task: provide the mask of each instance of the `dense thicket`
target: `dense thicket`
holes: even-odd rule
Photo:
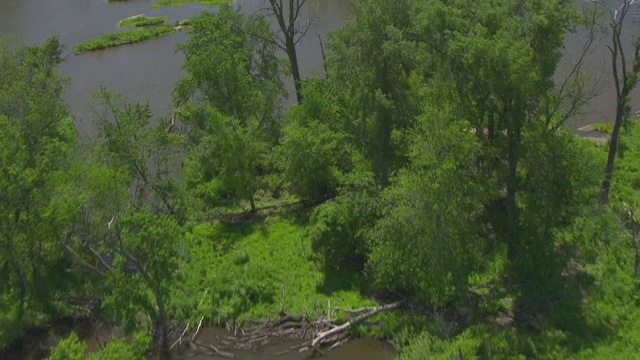
[[[261,16],[246,16],[228,7],[191,19],[188,40],[180,46],[185,74],[173,90],[176,107],[170,119],[154,119],[148,108],[101,90],[95,107],[100,131],[90,146],[80,146],[60,97],[65,81],[56,73],[61,47],[55,39],[28,48],[6,38],[0,42],[0,281],[0,346],[7,346],[29,328],[66,316],[80,316],[72,305],[84,298],[94,305],[90,315],[126,333],[138,332],[132,341],[114,340],[90,358],[148,356],[151,335],[167,358],[170,325],[205,318],[212,324],[231,323],[284,310],[315,316],[325,313],[327,303],[364,305],[375,299],[404,299],[404,312],[383,318],[380,335],[390,337],[401,346],[401,358],[596,358],[636,349],[636,278],[640,264],[639,227],[636,217],[639,129],[631,125],[622,137],[625,151],[617,164],[609,207],[597,207],[605,151],[570,133],[562,124],[575,110],[554,83],[566,32],[580,26],[581,14],[569,2],[542,0],[433,1],[362,0],[355,2],[353,18],[330,38],[327,79],[307,79],[299,85],[301,103],[284,110],[283,68],[268,21]],[[53,351],[52,358],[83,359],[87,347],[73,334]]]

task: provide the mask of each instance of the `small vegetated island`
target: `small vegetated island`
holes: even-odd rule
[[[107,33],[100,35],[95,38],[79,44],[74,47],[74,52],[78,53],[90,51],[100,50],[113,47],[140,42],[148,39],[170,34],[178,30],[181,26],[185,26],[181,21],[174,24],[168,24],[166,17],[148,17],[144,15],[137,15],[122,20],[118,23],[118,27],[124,30]]]
[[[151,6],[151,8],[156,8],[170,6],[176,7],[181,6],[187,4],[196,3],[201,4],[207,6],[217,6],[229,4],[233,1],[227,0],[199,0],[201,1],[195,0],[160,0]]]
[[[75,53],[100,50],[113,47],[141,42],[153,38],[173,33],[179,30],[183,27],[189,25],[189,20],[178,21],[174,24],[169,24],[167,17],[148,17],[145,15],[136,15],[131,17],[123,19],[118,23],[118,27],[124,30],[102,34],[90,40],[80,43],[73,48]],[[217,6],[229,4],[231,0],[160,0],[152,5],[151,8],[158,8],[170,6],[175,7],[195,3],[207,6]]]

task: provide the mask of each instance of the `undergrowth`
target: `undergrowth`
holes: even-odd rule
[[[306,219],[273,217],[256,224],[224,225],[220,223],[204,223],[193,226],[186,237],[185,245],[179,252],[188,259],[181,271],[181,285],[172,296],[177,318],[192,316],[204,316],[212,323],[219,324],[231,321],[241,321],[247,318],[264,319],[276,317],[281,307],[286,312],[292,314],[307,314],[312,318],[327,314],[329,306],[352,308],[370,305],[374,303],[356,290],[346,288],[329,292],[319,291],[325,280],[322,270],[322,259],[313,252],[311,238],[305,234]]]

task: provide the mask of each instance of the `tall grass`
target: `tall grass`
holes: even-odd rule
[[[120,32],[107,33],[99,36],[91,40],[76,45],[73,50],[77,53],[88,51],[94,51],[122,45],[140,42],[151,38],[169,34],[174,32],[177,30],[172,26],[166,26],[156,26],[138,29],[133,29]]]
[[[323,270],[323,259],[314,252],[311,239],[306,235],[304,222],[276,217],[269,219],[267,224],[224,225],[217,223],[207,223],[194,226],[187,236],[187,242],[181,250],[189,260],[181,270],[181,286],[172,297],[172,305],[178,312],[177,317],[205,314],[216,324],[231,319],[241,320],[247,317],[256,319],[267,318],[278,311],[282,304],[285,311],[294,314],[308,313],[312,318],[326,314],[329,304],[350,309],[374,304],[356,290],[349,289],[330,291],[320,291],[326,279]]]

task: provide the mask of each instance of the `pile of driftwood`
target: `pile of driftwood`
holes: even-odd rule
[[[323,350],[332,350],[347,342],[350,338],[347,330],[354,326],[362,323],[379,313],[396,309],[403,303],[400,301],[384,305],[350,310],[339,308],[332,309],[344,312],[348,315],[348,320],[338,325],[336,320],[331,320],[331,311],[325,316],[311,321],[306,315],[298,316],[290,315],[281,311],[278,320],[267,321],[247,329],[240,327],[234,329],[234,335],[229,335],[219,339],[216,344],[205,344],[197,340],[201,328],[203,319],[193,328],[188,324],[173,343],[170,349],[179,349],[184,347],[201,354],[231,358],[235,357],[234,351],[253,351],[272,343],[284,340],[297,340],[298,343],[275,354],[280,356],[292,351],[296,351],[301,353],[309,351],[323,355]]]

